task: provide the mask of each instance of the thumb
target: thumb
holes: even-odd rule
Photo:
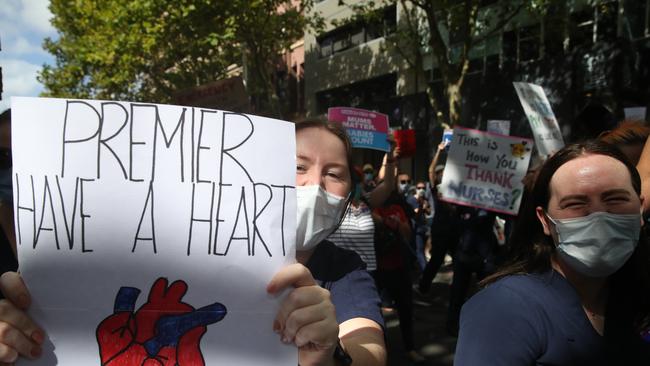
[[[31,297],[20,275],[16,272],[6,272],[0,276],[0,290],[5,297],[12,303],[23,310],[29,307],[31,303]]]

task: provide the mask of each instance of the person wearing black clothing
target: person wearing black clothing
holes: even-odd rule
[[[434,203],[435,211],[431,227],[431,245],[430,258],[424,269],[418,285],[418,289],[422,294],[426,294],[430,289],[433,280],[438,272],[444,261],[445,256],[448,252],[453,254],[457,246],[460,236],[461,228],[456,205],[442,201],[434,194]]]
[[[457,335],[461,309],[465,301],[471,285],[472,275],[476,273],[476,280],[481,280],[495,271],[496,267],[496,254],[498,247],[498,242],[493,230],[496,214],[482,209],[458,206],[459,224],[463,228],[453,258],[453,279],[451,285],[447,319],[447,329],[450,334]]]
[[[16,271],[17,267],[14,224],[13,207],[12,176],[11,135],[11,110],[9,108],[0,115],[0,274],[9,271]]]

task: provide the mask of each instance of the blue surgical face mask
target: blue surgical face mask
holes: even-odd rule
[[[4,202],[9,203],[13,202],[12,179],[12,167],[0,169],[0,202]]]
[[[640,214],[615,214],[604,212],[596,212],[587,216],[568,219],[554,219],[547,215],[550,221],[554,224],[557,235],[557,251],[562,260],[577,272],[589,277],[606,277],[618,271],[632,255],[639,240],[641,221]]]
[[[366,181],[370,181],[374,179],[372,178],[374,178],[372,173],[365,173],[364,176],[364,180]]]

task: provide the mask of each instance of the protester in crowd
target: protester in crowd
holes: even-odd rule
[[[641,193],[643,197],[650,197],[650,135],[645,143],[637,164],[636,167],[639,173],[641,180]],[[643,201],[643,208],[644,216],[650,215],[650,199],[648,199]]]
[[[340,226],[327,239],[339,247],[355,251],[366,264],[368,272],[376,269],[376,263],[374,243],[374,225],[370,208],[364,195],[361,188],[361,183],[357,182],[354,183],[356,187],[353,191],[354,192],[350,206],[346,212]],[[358,179],[362,179],[360,173]]]
[[[370,164],[365,164],[363,167],[363,175],[362,186],[364,190],[364,191],[369,192],[373,190],[376,186],[375,175],[375,171],[374,167]]]
[[[633,120],[635,121],[624,121],[613,130],[604,132],[598,138],[603,141],[614,145],[620,149],[635,166],[638,163],[646,141],[650,135],[650,128],[644,122]]]
[[[379,308],[379,301],[373,281],[357,253],[340,248],[323,239],[333,231],[342,217],[349,201],[351,185],[351,146],[346,133],[340,125],[318,121],[310,121],[296,124],[297,154],[296,180],[297,200],[297,263],[281,269],[268,284],[267,291],[276,295],[287,289],[291,289],[279,308],[273,327],[285,343],[294,343],[299,350],[299,365],[384,365],[386,357],[382,318]],[[30,301],[29,294],[19,275],[13,271],[0,276],[0,288],[10,301],[2,300],[0,310],[0,362],[14,363],[19,354],[29,359],[41,355],[41,345],[45,337],[44,333],[25,313]]]
[[[428,201],[426,197],[427,184],[423,181],[418,181],[415,186],[410,189],[406,200],[412,208],[414,213],[413,223],[415,244],[415,251],[417,263],[420,271],[424,270],[427,262],[425,258],[424,248],[427,238],[429,235],[429,227],[427,224],[427,219],[431,213],[431,209]]]
[[[533,192],[534,209],[526,211],[518,224],[528,229],[528,237],[520,236],[523,241],[514,244],[518,250],[510,263],[483,282],[488,286],[476,295],[463,307],[460,332],[455,357],[455,365],[650,365],[650,246],[641,231],[641,181],[636,169],[619,150],[603,142],[589,141],[567,146],[549,158],[538,173]]]
[[[446,328],[449,334],[457,336],[461,310],[471,288],[473,275],[478,281],[495,272],[498,247],[498,241],[493,229],[496,217],[495,213],[481,209],[457,205],[456,210],[460,232],[458,241],[452,257],[453,276],[450,291]]]
[[[438,149],[429,167],[429,179],[434,191],[434,214],[430,230],[431,244],[431,255],[423,272],[418,284],[418,289],[420,293],[425,294],[429,291],[432,282],[443,263],[447,253],[454,253],[460,237],[461,228],[456,206],[440,200],[438,188],[441,183],[445,165],[438,164],[441,152],[445,150],[445,143],[438,144]]]
[[[385,175],[385,179],[375,186],[368,183],[367,179],[371,178],[366,173],[362,178],[361,173],[355,183],[356,187],[353,191],[352,201],[340,226],[328,239],[339,246],[357,252],[366,264],[368,271],[374,271],[376,267],[376,261],[374,241],[374,223],[371,213],[371,209],[382,205],[385,200],[389,197],[395,185],[395,163],[399,156],[399,149],[395,149],[392,143],[390,152],[385,155],[382,166],[387,168],[389,173]],[[367,164],[363,167],[366,172],[373,169],[371,165]],[[361,178],[365,181],[362,189]]]
[[[9,271],[17,271],[16,250],[16,245],[13,208],[12,175],[11,134],[11,109],[6,109],[0,116],[0,274]]]
[[[374,274],[379,291],[385,290],[395,303],[403,342],[407,357],[414,362],[423,362],[425,358],[415,350],[413,327],[413,310],[412,287],[410,277],[410,242],[412,232],[409,219],[403,208],[404,197],[393,189],[391,197],[380,207],[373,209],[373,216],[375,220],[375,241],[377,260],[377,269]]]
[[[399,175],[398,173],[398,182],[397,180],[398,186],[398,192],[403,195],[406,196],[411,185],[411,180],[408,174],[404,173],[400,173]]]
[[[616,146],[625,154],[636,167],[640,175],[642,184],[641,192],[644,197],[650,197],[650,143],[646,142],[650,139],[650,128],[644,122],[638,121],[624,121],[615,129],[601,134],[600,139]],[[646,199],[643,203],[644,219],[646,223],[650,223],[650,200]],[[646,225],[644,228],[645,233],[650,233],[650,226]]]

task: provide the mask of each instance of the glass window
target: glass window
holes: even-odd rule
[[[332,52],[333,37],[328,37],[319,42],[320,48],[320,56],[323,57],[327,57],[331,55],[333,51]]]
[[[351,32],[350,38],[350,42],[351,46],[354,46],[359,45],[365,42],[365,31],[364,27],[360,26],[359,26]]]
[[[593,43],[594,39],[594,10],[588,7],[587,9],[571,14],[570,41],[571,47],[575,47],[583,45],[589,45]]]
[[[335,53],[340,52],[374,39],[381,38],[396,31],[396,5],[392,5],[380,10],[382,16],[370,22],[361,22],[345,25],[317,38],[320,48],[320,58],[327,57]]]
[[[541,24],[538,24],[530,26],[518,28],[518,62],[526,62],[539,59],[541,55]]]
[[[617,28],[618,5],[616,1],[606,1],[596,5],[596,24],[597,40],[610,40],[616,38]]]
[[[626,0],[624,4],[624,31],[626,36],[632,39],[638,39],[650,36],[649,24],[650,16],[650,0]]]

